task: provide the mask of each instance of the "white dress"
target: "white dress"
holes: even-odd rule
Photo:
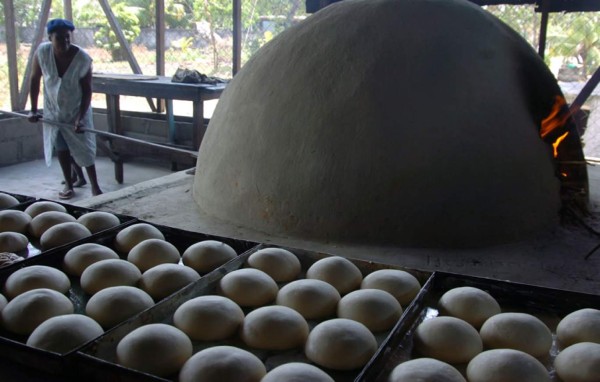
[[[94,164],[96,153],[96,138],[93,132],[75,133],[75,120],[79,111],[82,95],[80,81],[87,73],[91,69],[92,59],[84,50],[79,49],[63,76],[59,78],[51,43],[42,43],[37,50],[37,56],[42,72],[44,80],[44,104],[43,115],[44,119],[73,125],[72,129],[47,123],[43,123],[44,151],[47,166],[51,165],[52,152],[59,128],[69,148],[71,155],[79,166],[86,167]],[[92,109],[90,105],[82,120],[83,128],[93,129]]]

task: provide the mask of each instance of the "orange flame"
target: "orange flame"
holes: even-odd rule
[[[558,157],[558,147],[562,141],[566,138],[569,133],[568,131],[556,139],[556,141],[552,144],[553,148],[553,154],[555,158]]]
[[[549,114],[542,122],[540,132],[541,137],[544,138],[553,131],[564,126],[570,115],[566,107],[566,100],[561,96],[556,96],[554,104]],[[552,143],[553,149],[553,154],[555,158],[558,156],[558,147],[563,140],[565,139],[569,132],[567,131],[560,136]]]

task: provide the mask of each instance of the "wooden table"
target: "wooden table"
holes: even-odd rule
[[[95,73],[93,77],[92,89],[94,93],[101,93],[106,94],[108,127],[111,133],[123,135],[123,130],[121,122],[120,99],[121,95],[163,99],[166,101],[166,115],[169,126],[169,143],[175,144],[175,127],[172,100],[191,101],[193,105],[192,132],[192,149],[197,150],[205,133],[204,118],[204,101],[218,99],[225,88],[225,83],[213,85],[207,84],[188,84],[171,82],[171,77],[129,74]],[[115,176],[118,183],[123,183],[122,161],[115,161]]]

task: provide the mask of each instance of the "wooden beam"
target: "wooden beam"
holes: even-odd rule
[[[70,0],[63,0],[64,15],[65,19],[67,19],[71,21],[73,21],[73,16],[72,1]]]
[[[165,8],[164,0],[155,0],[156,16],[155,20],[156,40],[156,74],[159,76],[165,76],[165,13],[164,6]],[[157,112],[162,112],[165,108],[164,101],[157,99]]]
[[[13,0],[3,0],[4,19],[5,19],[7,53],[9,73],[9,82],[11,105],[12,110],[18,110],[18,97],[19,93],[18,84],[18,73],[17,50],[17,41],[16,26]]]
[[[27,103],[27,98],[29,94],[29,85],[31,78],[32,65],[35,58],[35,54],[45,35],[45,27],[49,17],[52,1],[53,0],[43,0],[42,6],[36,27],[34,38],[32,42],[23,79],[20,92],[19,91],[18,110],[24,110]]]
[[[538,53],[542,59],[544,59],[546,46],[547,32],[549,13],[547,9],[549,1],[547,0],[541,0],[541,4],[540,6],[542,11],[539,38]]]
[[[233,0],[233,41],[232,64],[232,74],[234,75],[240,70],[241,66],[241,52],[242,30],[242,20],[241,22],[242,9],[241,0]]]
[[[131,68],[135,74],[143,74],[140,67],[135,58],[126,39],[118,22],[107,0],[98,0],[102,8],[113,31],[114,32],[121,47],[124,50]],[[156,112],[157,110],[152,99],[151,98],[147,98],[148,103],[152,111]]]

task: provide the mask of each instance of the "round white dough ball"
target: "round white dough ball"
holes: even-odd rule
[[[212,271],[220,266],[237,257],[237,253],[232,247],[225,243],[214,240],[206,240],[190,245],[184,252],[182,256],[183,264],[191,267],[201,274],[205,274]]]
[[[77,220],[79,223],[87,227],[91,231],[89,232],[95,233],[115,227],[119,225],[120,221],[118,217],[111,213],[102,211],[93,211],[80,216]]]
[[[276,304],[286,306],[299,312],[306,320],[319,319],[323,319],[332,316],[336,313],[336,308],[341,298],[339,292],[330,284],[320,280],[314,279],[301,279],[289,283],[283,286],[279,291],[276,298]]]
[[[42,235],[40,239],[40,243],[43,250],[45,250],[83,239],[92,235],[90,231],[84,226],[76,222],[68,222],[55,225],[46,230]]]
[[[11,299],[23,293],[34,289],[45,288],[54,290],[64,294],[68,292],[71,285],[68,276],[58,269],[47,266],[37,265],[32,265],[18,270],[13,273],[5,280],[4,291],[7,297]]]
[[[155,301],[145,292],[135,287],[127,286],[116,286],[106,288],[93,295],[89,300],[86,306],[86,314],[98,322],[102,327],[107,329],[112,327],[153,306]]]
[[[228,346],[215,346],[201,351],[193,355],[185,364],[180,371],[178,381],[183,382],[260,382],[266,373],[266,368],[260,359],[253,354],[245,350],[236,347]]]
[[[337,308],[337,317],[344,318],[355,320],[363,324],[373,332],[379,332],[387,330],[394,326],[402,315],[403,310],[396,298],[386,291],[378,289],[361,289],[349,293],[340,299]]]
[[[315,382],[334,382],[334,379],[330,377],[327,373],[317,367],[310,364],[298,362],[291,362],[279,366],[271,370],[267,374],[260,382],[308,382],[306,381]]]
[[[247,314],[243,321],[240,330],[240,335],[243,341],[249,346],[257,349],[270,350],[286,350],[301,347],[305,344],[309,331],[308,323],[299,313],[288,307],[275,305],[258,308]]]
[[[74,222],[78,221],[73,216],[69,214],[64,212],[54,211],[48,211],[39,214],[32,219],[29,226],[29,231],[31,235],[39,239],[43,234],[46,231],[51,227],[61,223]]]
[[[8,301],[4,295],[0,294],[0,313],[3,310],[6,305],[7,305]]]
[[[72,248],[66,253],[63,259],[63,270],[70,275],[80,277],[84,270],[90,265],[102,260],[113,259],[119,259],[118,254],[110,248],[100,244],[94,243],[85,243],[80,245],[79,245]]]
[[[408,306],[421,289],[421,286],[417,278],[408,272],[395,269],[382,269],[366,275],[361,284],[361,289],[381,289],[393,295],[403,307]]]
[[[28,214],[31,218],[35,218],[38,215],[44,212],[52,211],[56,211],[60,212],[67,213],[66,207],[58,203],[50,201],[39,201],[33,203],[26,208],[24,212]]]
[[[474,357],[468,364],[466,374],[469,382],[513,382],[517,381],[538,382],[550,382],[550,377],[548,372],[542,363],[532,356],[522,351],[511,349],[493,349],[481,353]]]
[[[151,238],[164,240],[165,238],[162,232],[157,228],[147,223],[137,223],[120,230],[116,235],[114,244],[115,248],[118,252],[127,253],[135,246],[139,243],[143,241]]]
[[[301,271],[301,265],[299,260],[296,255],[289,251],[281,248],[265,248],[257,251],[249,256],[247,262],[250,267],[258,269],[268,274],[277,282],[288,282],[297,278]]]
[[[4,210],[0,212],[0,232],[15,232],[23,234],[27,234],[28,228],[31,221],[31,217],[23,211],[15,210]]]
[[[419,358],[406,361],[396,366],[392,371],[387,382],[412,382],[416,381],[427,382],[434,382],[438,381],[449,382],[467,382],[458,370],[449,364],[432,358]]]
[[[480,334],[484,345],[488,348],[492,349],[505,348],[519,350],[529,354],[535,357],[539,357],[547,355],[552,345],[552,334],[549,328],[539,319],[531,314],[510,312],[497,314],[488,319],[482,326],[480,330]]]
[[[555,357],[554,366],[556,372],[563,382],[596,382],[600,381],[600,344],[591,342],[579,342],[564,349]]]
[[[163,324],[149,324],[136,329],[121,339],[117,346],[117,362],[123,366],[151,374],[161,377],[166,377],[178,372],[181,368],[192,355],[193,350],[191,341],[185,333],[171,325]]]
[[[458,287],[445,292],[438,301],[438,307],[441,314],[456,317],[464,320],[472,325],[478,330],[487,319],[497,314],[501,313],[501,308],[497,301],[488,293],[478,288],[470,287]]]
[[[181,260],[181,256],[177,248],[172,244],[167,241],[160,239],[147,239],[134,246],[128,253],[127,260],[134,264],[143,272],[158,265],[167,263],[176,264]]]
[[[571,313],[564,317],[559,323],[556,330],[557,337],[562,347],[566,347],[579,342],[591,342],[600,343],[600,310],[596,309],[586,308]]]
[[[0,193],[0,209],[2,209],[12,207],[17,205],[20,204],[19,200],[13,196],[5,193]]]
[[[374,336],[368,328],[359,322],[347,319],[338,318],[325,321],[315,326],[309,334],[305,347],[305,353],[308,359],[317,364],[324,367],[336,370],[351,370],[363,367],[371,358],[375,353],[377,349],[377,342]]]
[[[99,261],[87,267],[82,273],[80,280],[81,288],[87,293],[92,295],[105,288],[116,286],[136,286],[142,275],[139,269],[133,264],[125,260],[119,259],[108,259]]]
[[[191,283],[200,279],[200,275],[193,269],[184,265],[174,264],[160,264],[149,269],[143,273],[138,286],[145,291],[156,301],[161,300],[186,286]]]
[[[74,308],[72,302],[64,295],[59,292],[50,289],[42,288],[32,290],[21,294],[10,301],[1,312],[1,321],[4,327],[11,332],[24,335],[28,335],[40,324],[51,317],[74,313]]]
[[[359,288],[362,281],[362,274],[358,267],[347,259],[339,256],[334,256],[321,259],[310,266],[306,274],[306,278],[313,279],[318,279],[327,282],[335,287],[341,295],[343,295]]]
[[[236,333],[244,319],[244,314],[241,308],[232,300],[222,296],[208,295],[194,298],[182,304],[175,312],[173,316],[174,325],[187,334],[192,340],[205,341],[213,341],[222,340],[231,337]]]
[[[229,298],[242,307],[258,307],[269,304],[276,298],[278,291],[278,287],[275,281],[266,273],[256,269],[250,268],[246,268],[236,270],[227,274],[220,279],[218,288],[221,294]]]
[[[11,252],[11,253],[23,251],[27,249],[29,243],[29,239],[23,234],[15,232],[0,232],[0,252]]]
[[[81,346],[87,342],[103,334],[103,330],[101,326],[91,318],[80,314],[70,314],[66,315],[56,316],[45,321],[36,328],[31,334],[25,343],[29,346],[61,354],[67,353]]]
[[[468,362],[483,350],[483,344],[478,332],[470,324],[463,320],[453,317],[437,317],[423,321],[416,329],[414,336],[415,349],[423,356],[437,359],[452,364],[464,363]]]

